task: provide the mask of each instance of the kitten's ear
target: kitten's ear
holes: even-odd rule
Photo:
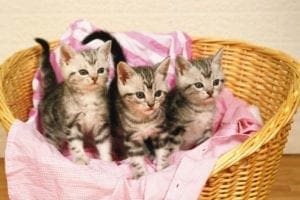
[[[190,68],[191,64],[188,60],[183,57],[183,56],[180,55],[176,57],[176,66],[175,68],[177,77],[178,75],[182,75]]]
[[[214,54],[212,62],[215,64],[221,65],[221,63],[223,55],[223,48],[222,48],[220,49],[219,49],[215,55]]]
[[[156,68],[156,73],[158,73],[162,75],[164,80],[166,78],[170,63],[170,57],[168,57],[164,59]]]
[[[126,63],[124,62],[119,62],[117,66],[117,76],[119,80],[124,84],[122,85],[125,85],[127,80],[132,77],[132,75],[136,72],[132,69],[133,68]]]
[[[71,59],[75,57],[76,53],[74,49],[68,45],[67,44],[63,44],[60,49],[60,53],[62,62],[66,63],[68,64]]]
[[[104,44],[103,43],[99,49],[99,51],[100,53],[105,55],[105,57],[108,57],[110,55],[112,42],[110,41],[112,40],[110,40],[106,41]]]

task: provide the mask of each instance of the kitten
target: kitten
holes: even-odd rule
[[[211,136],[214,116],[216,107],[215,102],[216,97],[220,94],[224,84],[224,75],[222,71],[221,61],[223,53],[222,48],[213,56],[190,61],[187,61],[183,56],[177,56],[176,61],[176,74],[177,78],[175,87],[168,97],[167,120],[167,125],[170,133],[169,137],[171,149],[175,151],[179,149],[186,150],[191,148],[203,142]]]
[[[169,66],[170,60],[171,59],[167,58],[160,63],[152,67],[148,66],[144,66],[132,67],[124,62],[120,62],[117,67],[117,82],[118,94],[116,102],[116,106],[118,113],[118,119],[124,133],[126,150],[130,161],[133,172],[133,178],[138,178],[146,173],[144,161],[144,157],[147,152],[147,145],[144,140],[151,141],[157,161],[157,170],[163,169],[168,165],[167,158],[169,151],[167,147],[168,139],[168,135],[165,124],[165,101],[168,90],[166,77]]]
[[[60,48],[60,65],[64,81],[58,84],[49,59],[50,51],[48,42],[42,39],[35,39],[42,47],[41,63],[40,67],[42,75],[43,97],[39,105],[39,111],[41,115],[41,120],[44,133],[49,142],[54,144],[59,150],[66,141],[68,143],[68,147],[75,163],[82,164],[88,164],[89,160],[88,156],[84,153],[84,142],[87,136],[91,136],[100,155],[101,159],[107,161],[111,161],[111,143],[107,99],[107,89],[106,84],[108,79],[109,57],[111,46],[111,42],[109,41],[103,44],[100,48],[92,50],[85,50],[78,53],[72,48],[64,43]]]
[[[118,118],[117,114],[116,101],[118,93],[117,84],[117,77],[116,72],[117,64],[122,61],[126,63],[126,59],[122,48],[117,39],[112,36],[109,32],[101,30],[102,31],[95,31],[90,34],[83,39],[82,44],[87,44],[92,41],[98,39],[105,42],[109,40],[112,42],[111,49],[111,54],[113,59],[114,65],[114,76],[109,86],[108,92],[109,102],[108,100],[109,106],[109,112],[111,127],[112,144],[112,148],[114,153],[114,156],[116,160],[122,160],[126,158],[126,154],[124,144],[124,136],[122,131],[120,130]]]

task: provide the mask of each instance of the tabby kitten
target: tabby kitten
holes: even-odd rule
[[[189,149],[201,143],[210,137],[212,133],[212,129],[216,106],[215,101],[222,89],[224,84],[224,76],[221,65],[221,61],[223,53],[223,49],[221,49],[213,56],[190,61],[190,62],[181,56],[177,56],[176,61],[176,72],[177,80],[175,89],[171,91],[168,99],[167,122],[170,134],[170,145],[174,152],[179,149],[184,150]]]
[[[111,46],[111,42],[109,41],[103,44],[100,48],[92,50],[86,50],[77,52],[69,46],[64,43],[60,48],[60,65],[64,81],[58,84],[49,59],[50,53],[48,42],[42,39],[36,39],[43,49],[41,57],[41,62],[40,67],[42,75],[42,83],[44,94],[39,106],[39,111],[41,115],[41,120],[44,133],[49,142],[54,144],[59,150],[66,141],[68,143],[68,147],[75,163],[82,164],[88,164],[89,160],[88,156],[84,153],[84,142],[87,136],[92,137],[101,158],[106,161],[111,161],[111,149],[110,132],[107,99],[107,89],[106,85],[108,78],[109,58]]]
[[[165,101],[168,90],[166,77],[169,66],[170,60],[171,59],[167,58],[160,63],[152,67],[148,66],[131,67],[124,62],[120,62],[117,67],[117,78],[118,96],[116,102],[116,106],[118,113],[118,119],[124,133],[125,141],[125,146],[127,150],[127,154],[130,159],[131,166],[133,170],[133,178],[138,178],[146,173],[144,158],[147,152],[146,140],[150,141],[153,146],[155,155],[157,160],[157,170],[163,169],[168,165],[167,158],[170,150],[167,148],[168,136],[165,125]]]
[[[114,76],[109,86],[108,92],[108,96],[109,112],[111,126],[112,146],[112,150],[114,154],[114,158],[117,160],[122,160],[126,158],[126,154],[124,144],[124,137],[123,133],[119,127],[118,114],[117,116],[116,100],[118,95],[117,82],[117,72],[116,68],[118,63],[122,61],[126,63],[126,59],[122,48],[120,44],[117,40],[113,35],[106,31],[100,30],[102,31],[95,31],[86,36],[82,42],[82,44],[87,44],[95,40],[100,40],[105,42],[110,40],[112,42],[111,47],[111,53],[114,65]]]

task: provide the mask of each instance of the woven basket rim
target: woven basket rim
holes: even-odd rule
[[[285,125],[292,119],[300,101],[300,63],[295,59],[289,55],[281,51],[240,40],[226,39],[220,39],[205,37],[192,37],[192,42],[200,41],[206,43],[217,43],[225,47],[228,45],[238,45],[251,50],[255,49],[255,50],[268,56],[280,58],[280,60],[290,63],[293,68],[295,81],[290,88],[288,95],[277,111],[274,116],[269,119],[258,132],[240,145],[222,155],[217,161],[211,174],[213,176],[225,169],[238,163],[242,159],[254,153],[262,146],[272,140]],[[6,103],[3,92],[3,82],[0,81],[0,122],[7,133],[15,120],[16,120]],[[13,54],[0,65],[0,73],[1,81],[4,74],[3,66],[11,59],[17,56],[28,54],[28,52],[40,49],[37,45],[18,51]],[[56,40],[50,43],[53,47],[58,45],[59,41]],[[286,102],[289,100],[293,100],[293,104],[291,105]],[[280,120],[280,123],[275,121],[280,118],[286,120]]]

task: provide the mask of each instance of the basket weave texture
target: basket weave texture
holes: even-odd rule
[[[259,107],[264,123],[263,128],[252,137],[239,146],[222,156],[217,162],[204,188],[199,197],[201,199],[266,199],[270,191],[271,186],[274,180],[291,125],[293,116],[296,111],[300,98],[300,64],[289,56],[281,52],[238,41],[220,40],[205,38],[194,38],[192,46],[193,58],[210,55],[214,54],[220,47],[224,47],[223,66],[226,79],[226,86],[232,89],[233,93],[249,103]],[[39,47],[36,46],[31,48],[17,52],[3,63],[0,67],[0,122],[7,132],[16,118],[23,121],[27,120],[29,111],[32,106],[32,84],[33,76],[38,66],[40,51]],[[51,48],[57,47],[58,42],[51,42]]]

